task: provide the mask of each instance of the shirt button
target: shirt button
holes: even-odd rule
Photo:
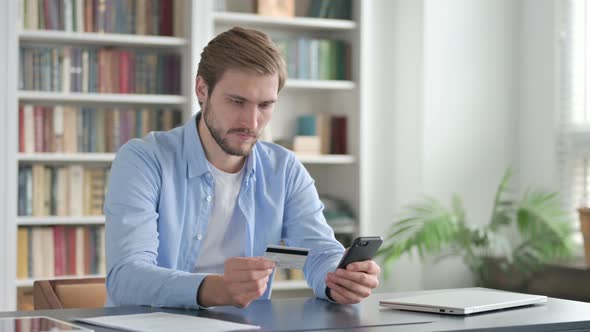
[[[212,197],[210,195],[206,197],[207,202],[211,202]]]
[[[202,234],[198,234],[197,238],[198,240],[202,240]]]

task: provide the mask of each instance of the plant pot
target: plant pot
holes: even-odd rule
[[[586,265],[590,268],[590,208],[579,208],[578,210],[580,218],[580,228],[583,236],[584,242],[584,248]]]
[[[530,280],[520,271],[511,266],[506,270],[500,266],[507,261],[505,258],[499,258],[489,257],[484,260],[485,269],[487,274],[487,283],[482,283],[482,280],[478,281],[478,286],[516,292],[525,292]]]

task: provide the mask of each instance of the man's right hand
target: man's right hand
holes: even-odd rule
[[[201,284],[198,294],[197,300],[200,305],[206,307],[224,305],[232,305],[241,308],[247,307],[253,301],[260,297],[266,290],[269,279],[275,265],[274,261],[259,257],[235,257],[225,261],[223,275],[210,275],[205,278]]]

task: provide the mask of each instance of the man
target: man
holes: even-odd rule
[[[256,141],[262,130],[271,119],[275,104],[286,79],[285,66],[279,52],[266,35],[254,30],[234,28],[215,37],[202,52],[196,80],[196,93],[202,110],[183,126],[167,132],[152,132],[146,138],[131,140],[120,149],[112,166],[109,188],[105,203],[106,227],[108,305],[143,305],[199,308],[223,305],[245,307],[258,298],[269,298],[275,262],[262,258],[267,245],[277,244],[282,240],[288,245],[311,249],[303,270],[306,279],[318,297],[341,303],[357,303],[378,286],[379,266],[372,261],[359,262],[334,272],[344,250],[325,221],[322,212],[323,207],[310,176],[292,153],[276,145]]]

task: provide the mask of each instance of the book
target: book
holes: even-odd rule
[[[286,17],[295,17],[295,0],[257,0],[257,14],[265,16]]]
[[[19,228],[18,227],[17,236],[17,278],[21,279],[25,279],[29,277],[28,261],[29,253],[29,248],[28,244],[29,240],[29,236],[28,229],[23,227]]]
[[[65,228],[61,225],[57,225],[52,228],[54,240],[54,276],[61,276],[66,275],[67,271],[66,262],[67,258],[66,251],[66,241]]]
[[[336,116],[332,118],[331,135],[332,139],[331,144],[331,153],[336,154],[348,154],[347,139],[347,117],[343,116]]]
[[[85,275],[85,251],[86,247],[85,242],[85,227],[79,226],[76,229],[76,245],[75,254],[76,252],[75,267],[76,275],[80,276]]]
[[[330,115],[319,113],[321,114],[312,114],[299,116],[297,119],[296,141],[294,144],[294,150],[296,153],[315,154],[327,154],[331,153],[332,129],[331,131],[332,121]],[[316,137],[313,139],[307,139],[297,138],[304,136]]]
[[[82,166],[78,165],[69,166],[69,177],[70,175],[69,184],[69,203],[70,207],[69,216],[79,216],[83,215],[83,204],[84,182],[84,171]]]
[[[319,155],[321,152],[321,142],[319,136],[295,136],[293,145],[293,149],[296,154],[305,155]]]

